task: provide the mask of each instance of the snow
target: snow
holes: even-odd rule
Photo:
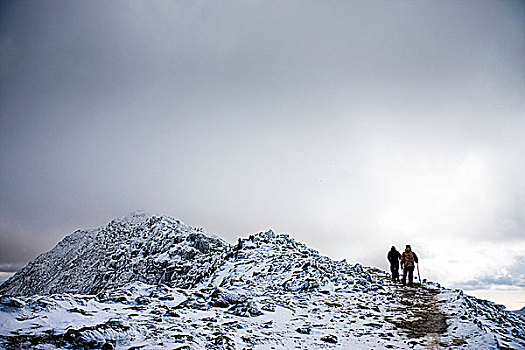
[[[258,233],[242,240],[242,248],[238,251],[219,238],[170,218],[135,213],[92,231],[79,231],[65,239],[50,252],[37,259],[0,289],[5,295],[0,298],[0,346],[25,349],[35,348],[46,349],[73,348],[99,349],[106,343],[117,349],[141,348],[231,349],[423,349],[431,348],[486,349],[508,348],[519,349],[525,348],[525,320],[517,314],[508,312],[493,303],[465,295],[462,291],[443,288],[437,284],[428,282],[416,288],[403,287],[391,282],[387,273],[378,269],[331,260],[288,235],[276,235],[271,231]],[[93,282],[101,278],[112,282],[98,285],[96,293],[74,292],[91,290]],[[49,282],[58,293],[51,293],[47,286],[38,283],[39,278],[53,276]],[[78,267],[77,257],[82,257],[82,268]],[[66,260],[65,253],[73,257]]]

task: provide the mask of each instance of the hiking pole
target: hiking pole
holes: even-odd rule
[[[419,265],[420,264],[416,263],[417,268],[418,276],[420,283],[420,285],[422,285],[422,281],[420,276]]]

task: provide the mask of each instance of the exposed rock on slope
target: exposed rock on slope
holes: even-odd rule
[[[41,294],[27,297],[0,296],[0,347],[8,349],[59,349],[66,348],[99,349],[103,347],[118,349],[320,349],[520,349],[525,348],[525,321],[521,316],[503,310],[495,304],[464,295],[462,291],[445,289],[434,283],[427,283],[417,288],[406,288],[392,283],[386,273],[377,269],[331,260],[287,235],[262,232],[243,240],[241,250],[231,247],[218,238],[194,229],[169,218],[133,215],[97,230],[76,232],[60,249],[56,248],[36,264],[32,263],[9,283],[11,290],[23,290],[19,283],[32,282],[31,295],[38,289]],[[67,270],[77,275],[67,279],[55,268],[54,289],[45,289],[45,283],[33,282],[31,273],[41,276],[43,266],[52,268],[59,262],[73,264],[79,256],[92,261],[76,271],[73,265]],[[51,295],[47,292],[64,288],[65,281],[75,284],[74,290],[81,290],[86,285],[93,286],[96,296],[65,293]],[[105,263],[96,263],[103,250],[95,254],[88,251],[91,243],[83,239],[83,235],[112,251]],[[115,264],[111,269],[88,271],[90,266],[101,268],[105,264]],[[66,260],[64,250],[75,255],[75,259]],[[174,270],[173,274],[164,274],[168,270]]]
[[[50,251],[39,256],[0,287],[0,293],[11,295],[23,295],[65,293],[95,294],[101,291],[122,286],[130,282],[139,281],[151,284],[165,283],[170,286],[190,287],[207,277],[217,268],[221,261],[221,257],[228,246],[222,239],[174,219],[166,217],[151,216],[141,212],[135,212],[121,219],[114,220],[105,226],[89,230],[79,230],[66,237]]]

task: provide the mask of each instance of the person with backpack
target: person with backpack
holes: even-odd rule
[[[393,245],[387,256],[387,258],[390,264],[390,268],[392,275],[392,281],[395,282],[399,282],[399,261],[401,257],[401,255],[396,249]]]
[[[418,264],[418,258],[416,254],[412,251],[410,245],[406,245],[406,249],[401,256],[401,266],[403,270],[402,284],[405,285],[406,281],[407,273],[408,275],[408,286],[411,287],[413,286],[413,274],[416,262]]]

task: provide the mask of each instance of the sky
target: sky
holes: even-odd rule
[[[409,243],[419,256],[421,276],[453,288],[463,288],[516,309],[525,306],[525,1],[220,1],[21,1],[0,1],[0,279],[5,278],[76,229],[98,226],[138,209],[174,217],[217,234],[232,243],[242,236],[269,229],[287,233],[331,258],[388,269],[386,254],[393,244],[400,250]]]

